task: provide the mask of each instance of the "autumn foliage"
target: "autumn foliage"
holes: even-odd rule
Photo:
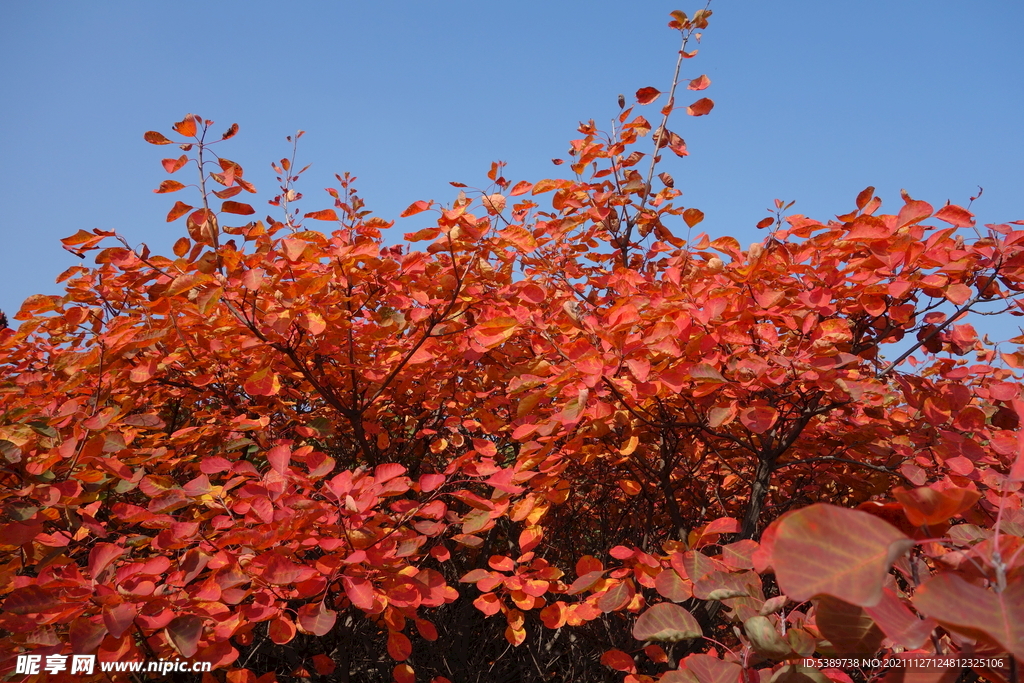
[[[192,114],[146,141],[174,149],[158,192],[189,190],[166,219],[185,230],[168,258],[129,244],[115,232],[83,230],[63,241],[66,249],[96,261],[63,272],[64,295],[30,297],[0,336],[0,446],[2,493],[0,644],[7,672],[18,654],[97,654],[100,660],[188,658],[215,663],[204,681],[599,681],[712,683],[900,679],[903,669],[804,667],[802,657],[1011,654],[1019,667],[973,667],[990,681],[1015,681],[1024,658],[1024,439],[1018,339],[993,344],[972,326],[972,315],[1024,315],[1024,233],[1021,222],[978,226],[970,210],[950,203],[937,207],[904,194],[887,213],[870,187],[832,221],[789,215],[778,201],[763,241],[744,248],[733,237],[693,234],[704,217],[657,167],[662,155],[688,154],[675,125],[712,111],[707,76],[682,77],[710,11],[671,16],[684,42],[670,89],[641,88],[606,130],[582,123],[562,178],[512,182],[495,162],[486,189],[462,188],[449,205],[417,200],[403,214],[422,227],[397,244],[381,236],[394,223],[370,215],[348,175],[339,176],[331,208],[301,212],[294,156],[279,161],[278,217],[257,220],[242,166],[219,154],[239,126],[217,136],[210,122]],[[927,681],[952,680],[960,670],[916,670]]]

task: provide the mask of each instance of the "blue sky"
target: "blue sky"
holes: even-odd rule
[[[0,90],[3,94],[0,179],[0,308],[12,315],[29,293],[58,293],[55,276],[79,260],[62,250],[58,240],[83,228],[117,230],[130,241],[166,254],[184,226],[163,221],[177,195],[152,194],[165,175],[159,163],[169,148],[149,146],[141,137],[146,130],[170,131],[170,124],[192,111],[217,122],[217,131],[237,121],[242,132],[218,152],[242,164],[259,190],[258,215],[278,211],[264,204],[276,190],[270,162],[290,152],[284,137],[304,128],[298,162],[314,164],[301,183],[306,212],[331,206],[322,188],[332,185],[334,172],[352,171],[371,210],[391,220],[415,199],[451,200],[455,180],[482,187],[491,160],[507,161],[506,178],[536,180],[557,174],[549,159],[564,155],[579,120],[595,119],[602,127],[617,113],[616,96],[648,85],[666,90],[677,50],[677,34],[665,27],[670,10],[700,8],[651,0],[631,5],[603,0],[505,3],[438,2],[137,2],[102,1],[0,4]],[[962,204],[983,185],[985,195],[973,206],[982,222],[1003,222],[1024,217],[1024,3],[924,0],[834,2],[713,0],[710,26],[683,76],[709,75],[715,110],[704,118],[679,117],[671,127],[686,139],[691,155],[668,165],[686,204],[706,211],[703,228],[713,235],[732,234],[745,244],[764,236],[753,227],[776,197],[798,202],[791,210],[823,220],[851,209],[857,192],[871,184],[891,208],[900,206],[899,189],[940,206],[946,199]],[[423,228],[425,214],[398,221],[398,233]]]

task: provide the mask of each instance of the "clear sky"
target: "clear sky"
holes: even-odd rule
[[[171,203],[190,196],[152,194],[165,175],[158,161],[174,148],[149,146],[141,137],[149,129],[164,131],[190,111],[217,121],[217,131],[237,121],[242,132],[218,152],[242,164],[259,190],[258,215],[278,211],[264,204],[276,190],[270,162],[290,152],[284,137],[304,128],[298,163],[313,163],[300,186],[305,212],[329,207],[334,172],[350,171],[373,212],[391,220],[415,199],[452,200],[454,180],[482,187],[491,160],[508,161],[506,178],[535,181],[558,173],[549,160],[564,155],[579,120],[595,119],[602,127],[617,113],[616,96],[648,85],[666,90],[677,51],[677,34],[665,27],[672,9],[699,10],[679,3],[556,0],[495,3],[457,1],[319,2],[75,1],[0,3],[0,206],[0,308],[12,315],[29,293],[58,293],[55,276],[80,260],[63,251],[58,240],[83,228],[117,230],[132,242],[166,254],[185,226],[163,222]],[[714,236],[732,234],[745,244],[764,236],[753,227],[774,199],[797,200],[792,210],[823,220],[852,209],[856,193],[872,184],[890,208],[899,208],[901,188],[936,205],[967,202],[980,184],[986,191],[974,207],[982,223],[1024,219],[1024,5],[1018,1],[860,0],[856,2],[713,0],[711,22],[695,59],[686,62],[684,76],[709,75],[715,110],[704,118],[678,117],[672,128],[686,139],[691,155],[668,165],[686,204],[706,211],[705,229]],[[399,233],[424,227],[424,214],[397,222]]]

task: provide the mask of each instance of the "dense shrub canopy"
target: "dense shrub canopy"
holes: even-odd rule
[[[767,237],[745,249],[732,237],[692,236],[703,217],[657,168],[662,154],[687,155],[684,141],[668,127],[673,114],[706,115],[714,104],[698,92],[685,110],[675,100],[711,85],[706,76],[679,82],[668,93],[642,87],[607,132],[583,123],[566,162],[570,178],[512,182],[495,162],[484,190],[464,187],[449,205],[417,201],[403,215],[429,216],[429,226],[388,247],[381,233],[393,224],[369,215],[348,175],[338,177],[332,208],[301,213],[292,159],[279,163],[283,219],[252,220],[242,166],[218,154],[239,127],[215,137],[210,122],[192,114],[146,141],[181,148],[162,164],[171,175],[198,170],[196,207],[179,200],[167,216],[187,229],[166,258],[99,229],[63,240],[67,249],[96,261],[64,272],[65,295],[30,297],[0,337],[0,455],[4,459],[0,639],[13,667],[15,654],[97,654],[102,661],[183,657],[215,663],[208,680],[481,680],[766,681],[773,677],[844,681],[878,672],[803,666],[805,656],[1009,653],[1024,662],[1024,513],[1021,508],[1020,351],[981,338],[970,321],[975,314],[1022,315],[1024,233],[1017,224],[977,226],[970,210],[950,204],[938,208],[904,194],[889,214],[869,187],[834,221],[779,213],[761,222]],[[704,11],[671,21],[686,43],[711,15]],[[1010,680],[1006,661],[974,670],[994,680]],[[168,178],[157,191],[177,192],[186,185]]]

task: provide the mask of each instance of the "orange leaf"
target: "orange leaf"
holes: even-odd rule
[[[167,215],[166,222],[173,222],[194,208],[178,200]]]
[[[957,305],[962,305],[972,297],[973,291],[967,286],[961,283],[956,283],[947,287],[944,292],[946,298],[953,303]]]
[[[655,88],[651,87],[645,87],[640,89],[636,93],[636,97],[639,104],[644,105],[648,104],[656,100],[660,96],[661,92]]]
[[[237,123],[233,123],[229,128],[222,136],[221,140],[226,140],[232,137],[237,133],[239,129],[239,125]]]
[[[243,388],[246,393],[255,396],[272,396],[278,394],[281,388],[279,377],[269,367],[258,370],[247,379],[243,384]]]
[[[173,129],[181,135],[187,137],[192,137],[196,135],[197,129],[194,115],[189,114],[181,121],[174,124]]]
[[[688,208],[683,213],[683,218],[687,225],[692,228],[703,220],[705,215],[701,210],[694,208]]]
[[[180,275],[174,279],[165,291],[165,296],[175,296],[211,281],[215,278],[211,275],[195,271],[191,271]]]
[[[171,144],[173,142],[160,133],[155,131],[149,131],[144,134],[144,139],[151,144],[160,145]]]
[[[965,488],[950,488],[939,491],[930,487],[922,487],[911,490],[907,490],[902,487],[896,487],[892,492],[894,496],[902,505],[908,519],[912,525],[917,526],[941,524],[971,508],[982,496],[977,490]]]
[[[166,193],[178,191],[185,188],[185,185],[179,182],[172,180],[165,180],[160,185],[158,189],[154,190],[155,193]]]
[[[687,108],[687,113],[692,116],[700,116],[708,114],[714,108],[714,102],[708,98],[703,98],[698,100],[688,107]]]
[[[319,312],[312,310],[308,310],[302,312],[297,319],[299,325],[314,335],[319,335],[326,329],[327,325],[323,317]]]
[[[475,341],[485,348],[492,348],[500,344],[513,335],[517,327],[517,322],[515,318],[509,317],[499,317],[480,324],[473,328],[471,334]]]
[[[705,75],[700,75],[697,79],[691,80],[686,89],[697,91],[705,89],[710,86],[711,82],[709,78]]]
[[[304,214],[304,218],[311,218],[315,220],[332,220],[336,221],[339,220],[336,212],[332,209],[326,209],[328,210],[323,210],[311,212]]]
[[[400,217],[406,217],[414,215],[427,210],[432,206],[433,202],[430,202],[421,200],[413,203],[400,214]]]
[[[224,201],[222,204],[221,211],[227,213],[239,215],[251,215],[255,213],[255,210],[248,204],[231,201]]]
[[[856,203],[858,210],[862,210],[870,201],[874,195],[875,187],[870,185],[859,193],[856,199]]]
[[[551,179],[544,179],[533,185],[531,192],[532,195],[536,195],[556,189],[562,186],[563,181]]]

